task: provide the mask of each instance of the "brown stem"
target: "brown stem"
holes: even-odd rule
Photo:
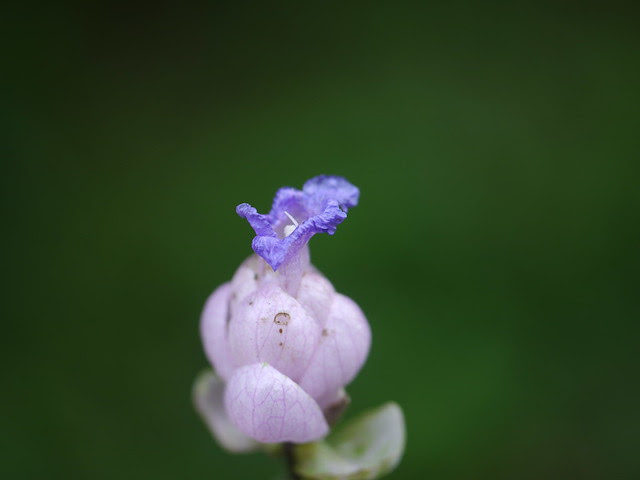
[[[290,442],[285,442],[283,445],[283,451],[285,459],[286,467],[288,475],[290,480],[301,480],[301,477],[294,471],[295,465],[294,444]]]

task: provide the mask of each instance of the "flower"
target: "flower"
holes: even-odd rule
[[[236,210],[241,217],[246,218],[256,233],[252,246],[255,252],[263,258],[275,271],[285,262],[293,260],[314,234],[319,232],[334,234],[337,226],[346,218],[348,209],[358,204],[359,190],[342,177],[328,176],[318,176],[306,182],[302,191],[287,187],[280,189],[276,194],[271,211],[268,215],[258,214],[256,209],[245,203],[238,206]]]
[[[362,311],[351,299],[336,292],[330,282],[310,263],[307,243],[315,233],[335,233],[337,225],[346,218],[348,209],[358,204],[359,190],[342,177],[318,176],[306,182],[301,190],[282,188],[276,194],[270,214],[263,215],[247,204],[238,205],[237,213],[247,220],[256,233],[251,246],[256,253],[240,265],[231,281],[218,287],[207,300],[201,319],[201,333],[205,352],[220,379],[212,382],[207,403],[198,407],[219,440],[230,450],[245,450],[254,445],[250,439],[263,443],[289,442],[303,443],[319,439],[328,433],[330,419],[345,401],[344,386],[353,380],[367,357],[371,339],[370,328]],[[250,437],[245,442],[240,435]]]

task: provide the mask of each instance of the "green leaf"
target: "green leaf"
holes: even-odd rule
[[[401,408],[396,403],[388,403],[358,417],[324,441],[296,446],[296,471],[302,478],[312,480],[358,480],[375,479],[391,471],[399,462],[403,454],[405,442],[405,424]]]

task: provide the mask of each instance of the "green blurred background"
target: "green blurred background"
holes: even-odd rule
[[[312,259],[340,291],[356,299],[368,316],[374,334],[370,360],[349,389],[353,399],[349,416],[392,399],[404,407],[409,434],[404,460],[390,479],[640,478],[640,414],[638,384],[639,255],[638,188],[640,45],[635,10],[614,4],[474,3],[256,4],[72,3],[7,6],[2,17],[2,264],[4,272],[0,438],[0,476],[9,479],[271,479],[281,470],[277,460],[259,455],[233,456],[222,453],[192,409],[189,392],[195,375],[207,365],[198,336],[198,318],[205,298],[250,253],[251,229],[233,211],[243,201],[266,211],[278,186],[298,186],[319,173],[342,174],[362,189],[361,201],[334,237],[320,236],[312,240]]]

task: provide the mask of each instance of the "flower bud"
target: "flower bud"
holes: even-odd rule
[[[303,443],[318,439],[328,432],[327,420],[336,405],[345,402],[344,386],[351,382],[364,363],[369,350],[371,338],[370,328],[360,308],[349,298],[336,292],[330,282],[310,263],[307,243],[315,233],[335,233],[336,228],[346,217],[347,210],[358,203],[359,190],[341,177],[320,176],[308,181],[301,191],[290,188],[279,189],[269,215],[262,215],[246,203],[237,207],[238,214],[247,219],[257,234],[251,244],[256,254],[241,264],[230,282],[218,287],[208,299],[201,318],[201,333],[206,354],[220,378],[224,381],[224,412],[232,424],[249,437],[263,443],[286,442]]]

